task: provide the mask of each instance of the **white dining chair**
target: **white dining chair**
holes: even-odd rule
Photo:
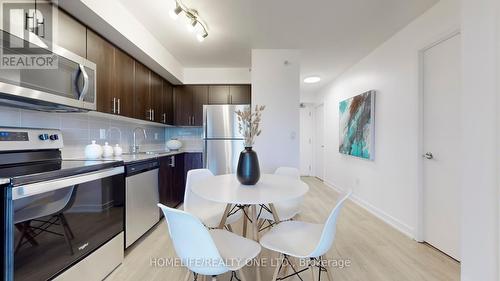
[[[187,281],[193,272],[195,281],[199,275],[210,276],[216,281],[216,276],[223,274],[230,271],[232,275],[231,279],[236,276],[236,270],[241,281],[247,281],[241,269],[261,252],[261,247],[257,242],[241,237],[229,231],[218,229],[214,229],[210,230],[205,227],[198,218],[187,212],[167,207],[161,204],[158,204],[165,216],[168,225],[168,229],[175,251],[183,265],[189,269],[185,279]]]
[[[276,267],[272,281],[276,280],[284,265],[291,265],[289,257],[309,260],[308,267],[298,271],[292,266],[294,273],[279,279],[281,280],[293,276],[298,275],[309,268],[313,277],[312,281],[317,279],[314,273],[314,267],[319,268],[318,275],[320,281],[322,272],[326,272],[328,279],[332,281],[332,274],[324,265],[324,255],[332,247],[335,237],[337,220],[344,203],[348,199],[352,192],[341,194],[324,225],[297,221],[293,221],[281,222],[274,227],[260,239],[260,243],[263,247],[280,253],[280,264]]]
[[[206,169],[194,169],[187,172],[186,189],[184,199],[184,210],[196,216],[207,228],[217,228],[224,214],[227,204],[214,202],[204,199],[196,194],[192,190],[192,186],[199,182],[214,176],[210,170]],[[226,223],[227,227],[231,230],[231,225],[241,219],[242,213],[239,209],[235,209],[228,217]],[[217,189],[217,186],[212,187]]]
[[[289,200],[274,203],[275,208],[281,221],[285,221],[293,219],[300,211],[300,208],[304,198],[303,196],[297,198]],[[300,172],[297,168],[289,167],[279,167],[274,174],[289,177],[300,181]],[[262,208],[260,212],[259,218],[268,221],[272,225],[274,222],[275,224],[273,215],[268,208]]]

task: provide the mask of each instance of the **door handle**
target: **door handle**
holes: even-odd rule
[[[113,102],[112,113],[115,114],[116,112],[116,98],[113,98]]]
[[[121,110],[121,106],[120,99],[119,97],[117,100],[117,114],[120,114]]]
[[[433,152],[428,152],[424,154],[423,157],[429,160],[433,159],[434,157],[432,153]]]

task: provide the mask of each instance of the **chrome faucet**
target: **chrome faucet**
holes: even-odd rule
[[[137,143],[136,138],[136,134],[137,130],[142,130],[142,132],[145,140],[147,137],[146,130],[144,128],[140,127],[136,127],[133,132],[133,145],[131,147],[131,153],[135,153],[139,152],[140,147]]]

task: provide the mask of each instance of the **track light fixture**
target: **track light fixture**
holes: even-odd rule
[[[198,26],[198,31],[196,37],[198,41],[203,42],[208,35],[208,29],[206,23],[201,19],[196,10],[188,8],[187,6],[183,4],[181,0],[175,0],[176,6],[174,10],[169,11],[170,15],[174,20],[178,18],[181,13],[183,13],[187,19],[188,25],[188,32],[194,32]]]

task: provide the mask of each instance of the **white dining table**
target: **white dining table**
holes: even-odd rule
[[[259,238],[259,225],[257,215],[257,209],[259,206],[268,207],[272,213],[275,223],[280,223],[279,215],[273,203],[295,199],[305,195],[310,188],[303,181],[282,175],[268,174],[263,174],[256,185],[241,185],[235,174],[226,174],[212,177],[194,184],[191,190],[196,194],[204,199],[227,204],[224,214],[218,228],[224,228],[228,216],[233,208],[236,207],[244,210],[243,235],[246,238],[247,228],[247,212],[250,208],[250,217],[253,227],[253,240],[258,242]],[[261,280],[260,270],[257,268],[257,280]]]

